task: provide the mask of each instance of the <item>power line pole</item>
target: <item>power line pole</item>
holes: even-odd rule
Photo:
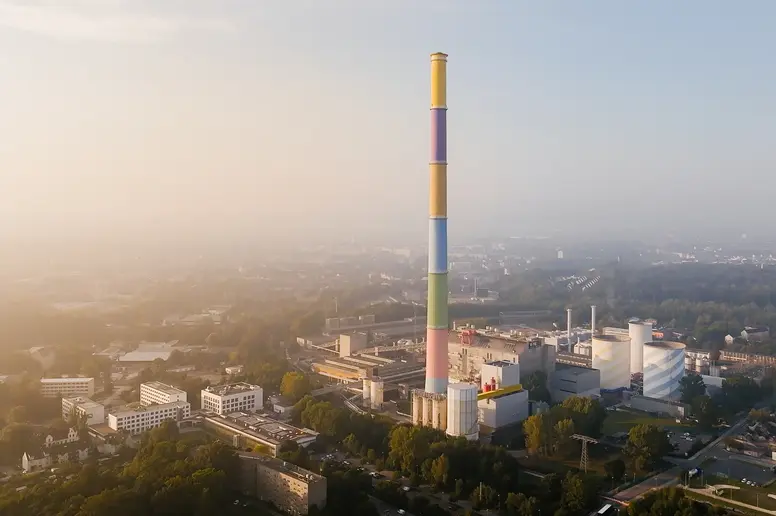
[[[576,440],[581,441],[582,448],[581,451],[580,465],[580,469],[586,473],[587,473],[588,459],[588,443],[597,444],[599,440],[580,434],[573,434],[571,437]]]

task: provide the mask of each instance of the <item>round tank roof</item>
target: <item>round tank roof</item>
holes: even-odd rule
[[[667,341],[653,341],[647,342],[643,345],[662,349],[684,349],[686,348],[685,344],[679,342]]]
[[[453,383],[448,385],[448,390],[457,391],[463,391],[473,389],[477,390],[477,385],[469,383]]]

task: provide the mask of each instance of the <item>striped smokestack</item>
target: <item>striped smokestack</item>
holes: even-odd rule
[[[427,321],[427,354],[425,392],[442,394],[447,392],[448,378],[448,265],[447,238],[447,176],[446,71],[447,55],[442,53],[431,54],[431,133],[429,242]]]

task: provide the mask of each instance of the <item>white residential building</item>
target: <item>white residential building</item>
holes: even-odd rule
[[[108,418],[108,426],[115,431],[124,431],[133,434],[138,434],[157,427],[161,425],[165,420],[172,420],[179,421],[184,418],[189,417],[191,412],[189,402],[178,401],[165,404],[145,406],[138,404],[134,407],[126,407],[125,410],[109,413]]]
[[[208,387],[201,391],[201,401],[202,409],[219,414],[229,414],[235,412],[246,412],[259,410],[263,408],[263,389],[259,386],[242,382],[233,384]]]
[[[43,443],[43,447],[47,448],[49,447],[63,445],[79,441],[79,434],[77,429],[72,427],[67,429],[52,429],[46,436]]]
[[[176,402],[184,402],[188,401],[186,392],[169,385],[156,381],[142,383],[140,387],[140,401],[143,405],[162,404],[166,404]]]
[[[67,422],[74,410],[80,416],[85,417],[87,425],[95,425],[105,423],[105,407],[102,405],[88,398],[79,396],[80,397],[62,398],[61,402],[62,408],[62,417]]]
[[[42,396],[47,397],[78,397],[76,396],[90,397],[94,395],[95,389],[95,383],[94,378],[69,377],[63,378],[42,378],[40,381],[40,391]]]

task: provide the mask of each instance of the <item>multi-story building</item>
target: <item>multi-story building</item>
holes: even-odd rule
[[[80,397],[62,398],[61,402],[62,412],[62,416],[65,421],[68,421],[74,412],[79,416],[85,418],[86,424],[91,425],[101,424],[105,422],[105,411],[104,406],[88,398],[79,396]]]
[[[124,431],[133,434],[138,434],[157,427],[161,425],[165,420],[172,420],[179,421],[190,416],[190,405],[188,402],[179,401],[171,403],[145,406],[141,404],[137,404],[133,406],[129,406],[124,410],[109,413],[108,418],[108,426],[115,431]]]
[[[568,398],[573,396],[590,397],[600,397],[600,371],[596,369],[575,366],[564,364],[556,364],[556,368],[550,378],[551,395],[553,402],[561,402]]]
[[[94,395],[95,389],[95,383],[94,378],[69,377],[63,378],[42,378],[40,381],[40,391],[42,396],[47,397],[74,397],[79,396],[90,397]]]
[[[236,412],[246,412],[259,410],[263,408],[263,391],[261,387],[256,385],[241,382],[233,384],[208,387],[201,391],[201,404],[203,409],[220,415]]]
[[[201,419],[205,428],[225,438],[231,439],[233,444],[238,448],[243,449],[247,447],[253,448],[257,446],[269,455],[276,456],[282,444],[292,441],[301,447],[306,447],[317,441],[318,433],[308,429],[301,429],[260,414],[234,413],[229,415],[206,415]]]
[[[142,383],[140,387],[140,401],[143,405],[166,404],[177,402],[188,402],[186,392],[169,385],[156,381]]]
[[[255,453],[240,453],[242,491],[248,496],[271,502],[280,510],[291,515],[307,515],[312,505],[322,509],[326,505],[327,493],[327,481],[325,477],[298,467],[288,462]]]

